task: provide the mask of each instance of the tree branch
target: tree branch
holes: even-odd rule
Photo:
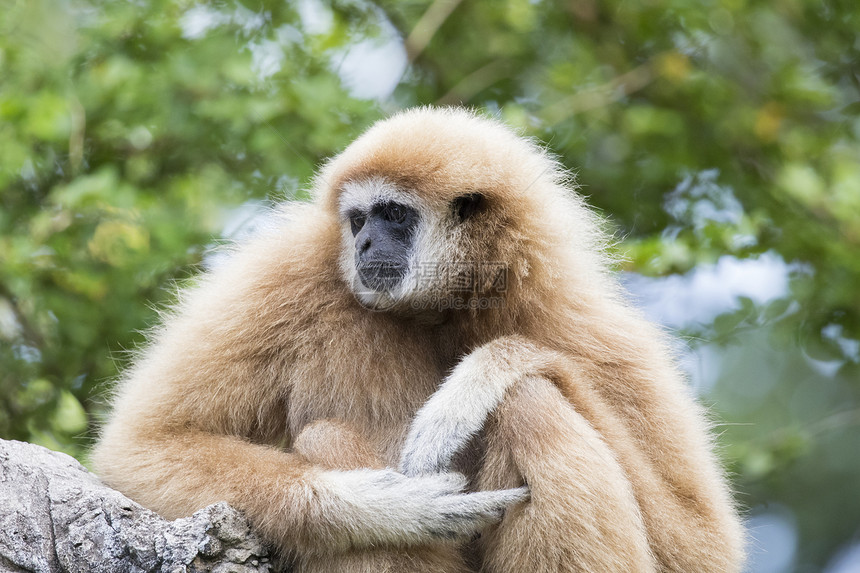
[[[175,571],[251,573],[271,572],[272,568],[262,541],[252,532],[243,516],[223,502],[200,510],[190,517],[169,522],[104,485],[71,457],[30,444],[0,439],[0,570],[45,573],[77,571],[100,573],[131,571],[171,572]]]

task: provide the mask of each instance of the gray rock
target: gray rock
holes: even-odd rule
[[[70,456],[27,443],[0,440],[0,571],[52,573],[182,572],[243,573],[269,572],[273,570],[263,543],[250,529],[244,517],[225,503],[218,503],[200,510],[190,517],[168,521],[106,486]]]

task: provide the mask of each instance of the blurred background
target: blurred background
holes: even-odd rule
[[[638,306],[677,335],[679,353],[694,389],[715,415],[723,456],[748,521],[751,538],[749,572],[860,572],[860,35],[860,4],[852,0],[624,0],[384,1],[0,0],[0,437],[34,442],[85,459],[114,376],[173,295],[174,285],[195,276],[211,247],[241,233],[271,201],[305,198],[312,171],[376,120],[400,109],[422,104],[463,104],[484,110],[547,144],[578,177],[584,193],[617,232],[621,275]]]

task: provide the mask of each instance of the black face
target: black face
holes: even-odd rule
[[[395,202],[387,202],[374,205],[368,212],[356,211],[349,212],[349,219],[355,242],[356,257],[355,264],[361,281],[365,287],[378,291],[391,290],[399,284],[407,272],[410,253],[413,247],[414,233],[419,220],[418,213],[414,208]]]

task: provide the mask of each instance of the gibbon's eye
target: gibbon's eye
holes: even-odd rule
[[[407,216],[407,209],[399,204],[393,203],[386,206],[383,212],[384,216],[388,221],[396,223],[403,223]]]
[[[366,222],[366,215],[359,213],[352,213],[349,218],[351,229],[353,236],[357,235]]]
[[[454,213],[459,222],[462,222],[466,220],[476,213],[482,206],[484,202],[484,196],[479,193],[470,193],[456,198],[452,203]]]

